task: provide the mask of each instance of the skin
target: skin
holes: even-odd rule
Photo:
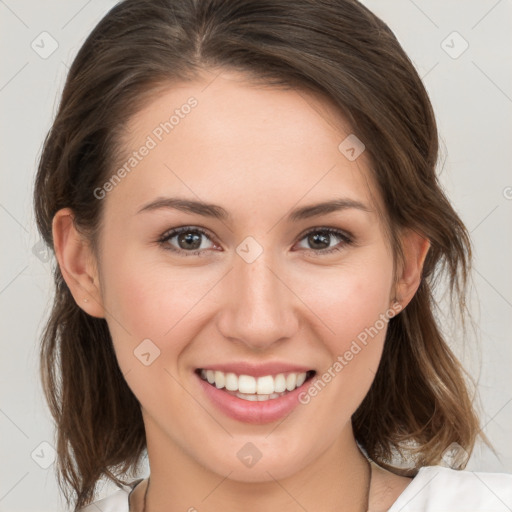
[[[384,327],[308,405],[300,405],[281,421],[254,426],[226,417],[204,395],[193,371],[208,364],[245,360],[254,362],[281,361],[304,364],[322,374],[365,328],[370,326],[393,305],[395,296],[404,308],[417,290],[429,242],[413,232],[403,232],[405,259],[393,275],[393,255],[384,229],[381,198],[373,182],[365,153],[350,162],[337,148],[352,130],[329,101],[309,92],[254,86],[245,76],[224,70],[220,75],[170,87],[134,116],[126,130],[126,157],[142,145],[154,128],[193,95],[199,103],[103,200],[103,220],[96,253],[72,225],[73,211],[64,208],[55,215],[53,229],[58,263],[78,305],[93,316],[106,318],[121,370],[140,403],[146,431],[151,478],[146,511],[220,510],[361,511],[366,495],[367,467],[353,437],[350,419],[368,391],[380,361],[385,335]],[[227,222],[167,208],[137,213],[144,205],[158,198],[172,197],[203,200],[224,207],[233,217]],[[373,465],[370,510],[387,510],[410,481]],[[370,211],[350,208],[291,223],[285,218],[291,209],[342,197],[362,202]],[[158,239],[169,229],[182,226],[201,227],[212,236],[202,238],[201,255],[179,254],[165,248],[170,245],[185,252],[177,237],[159,244]],[[350,232],[355,238],[351,245],[333,235],[327,239],[328,248],[338,246],[341,250],[324,254],[308,241],[305,231],[323,226]],[[134,356],[134,350],[148,337],[160,349],[160,355],[147,367]],[[264,252],[250,264],[235,251],[248,235],[254,238]],[[257,446],[263,456],[253,467],[245,467],[236,454],[248,441]],[[132,507],[140,511],[146,480],[132,493]]]

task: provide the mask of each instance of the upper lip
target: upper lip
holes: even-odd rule
[[[212,364],[200,367],[200,369],[209,370],[218,370],[227,373],[233,373],[239,375],[248,375],[256,377],[271,375],[276,375],[282,373],[294,372],[301,373],[312,371],[312,368],[300,365],[277,361],[261,364],[241,361],[243,362],[239,362]]]

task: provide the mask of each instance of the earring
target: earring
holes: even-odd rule
[[[87,298],[84,298],[83,301],[87,303],[88,302],[89,302]]]

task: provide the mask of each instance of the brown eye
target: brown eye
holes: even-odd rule
[[[304,235],[301,240],[306,240],[307,247],[302,246],[307,250],[322,254],[326,254],[340,250],[345,246],[352,243],[352,239],[342,231],[330,228],[315,228]],[[337,244],[330,246],[330,244],[336,241],[337,238]]]
[[[165,233],[159,241],[165,249],[188,255],[196,255],[205,250],[212,248],[213,244],[208,234],[203,230],[199,228],[187,227],[182,227],[171,230]],[[192,254],[186,254],[187,252]]]
[[[193,232],[189,232],[187,233],[182,233],[177,236],[177,242],[181,249],[199,249],[201,245],[201,238],[203,235]]]

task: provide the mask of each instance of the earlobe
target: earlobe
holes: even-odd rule
[[[431,244],[429,240],[423,236],[412,230],[408,230],[402,235],[403,258],[403,262],[399,270],[399,274],[397,279],[395,295],[403,308],[410,302],[417,290],[421,282],[423,266]]]
[[[58,211],[53,218],[52,229],[55,254],[62,274],[78,306],[93,317],[104,318],[104,313],[95,259],[89,244],[85,238],[76,229],[72,210],[67,207]]]

